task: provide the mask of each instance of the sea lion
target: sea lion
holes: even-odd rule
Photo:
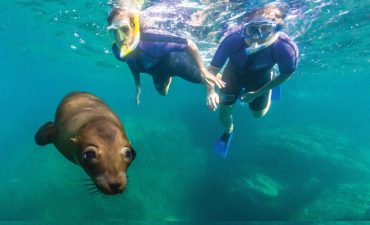
[[[75,164],[80,165],[90,177],[96,186],[102,193],[111,195],[120,193],[125,190],[127,183],[126,171],[137,154],[132,147],[125,133],[123,126],[118,117],[102,100],[92,94],[81,92],[72,92],[64,97],[57,109],[54,122],[48,122],[39,128],[35,136],[35,140],[38,145],[43,146],[51,143],[69,160]]]

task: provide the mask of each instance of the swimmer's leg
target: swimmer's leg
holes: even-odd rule
[[[219,118],[221,122],[225,128],[225,133],[227,133],[229,134],[233,132],[233,127],[234,129],[233,123],[233,119],[232,115],[233,111],[233,105],[225,105],[221,104],[219,110]]]
[[[220,106],[219,117],[221,122],[224,126],[225,128],[225,132],[215,141],[214,146],[214,151],[219,155],[225,158],[226,158],[230,144],[232,138],[233,132],[233,119],[232,117],[233,105],[222,105]]]
[[[170,75],[162,76],[156,75],[154,75],[152,76],[154,85],[158,93],[163,96],[167,95],[171,84],[172,82],[172,77]]]
[[[269,92],[253,100],[249,105],[252,114],[255,118],[259,118],[265,116],[269,110],[271,103],[271,91],[272,93],[271,89]]]
[[[52,143],[52,138],[54,129],[54,125],[53,122],[47,122],[42,126],[40,127],[35,135],[35,141],[37,145],[43,146]]]
[[[226,80],[226,86],[220,90],[220,98],[219,119],[221,122],[225,129],[224,133],[218,138],[214,144],[214,150],[217,154],[222,156],[222,157],[226,158],[231,141],[233,133],[234,128],[233,119],[232,112],[233,114],[234,105],[237,99],[242,87],[241,82],[236,76],[233,65],[229,63],[226,68],[223,75],[224,80]]]

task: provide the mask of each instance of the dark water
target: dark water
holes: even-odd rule
[[[0,113],[1,125],[0,140],[1,146],[0,169],[0,219],[4,224],[17,221],[29,222],[52,221],[64,224],[74,221],[100,221],[99,224],[130,221],[143,222],[181,221],[193,224],[197,221],[325,221],[370,220],[370,150],[369,131],[370,107],[369,2],[352,0],[324,1],[286,1],[294,17],[287,32],[295,37],[300,49],[300,62],[295,75],[282,86],[282,99],[273,103],[268,115],[261,119],[253,119],[246,106],[238,106],[235,113],[236,132],[226,161],[212,152],[212,142],[223,132],[216,113],[209,112],[205,105],[205,93],[204,88],[175,78],[168,97],[157,95],[149,76],[142,76],[143,93],[140,107],[135,106],[134,84],[126,66],[116,61],[110,53],[111,42],[105,33],[105,21],[109,7],[104,1],[69,1],[3,0],[0,4],[0,22],[1,108]],[[52,119],[57,105],[64,95],[75,90],[92,92],[105,100],[120,117],[138,154],[129,171],[129,186],[127,192],[119,196],[109,197],[89,193],[83,183],[87,177],[81,169],[67,161],[53,146],[37,147],[32,137],[40,125]],[[266,4],[271,1],[250,1],[245,7]],[[204,40],[198,40],[203,52],[215,50],[202,48]]]

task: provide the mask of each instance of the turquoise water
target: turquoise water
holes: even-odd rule
[[[0,206],[0,220],[6,224],[12,221],[34,222],[41,221],[57,221],[64,224],[70,221],[97,221],[106,222],[145,221],[153,222],[178,221],[193,223],[197,221],[311,221],[370,220],[370,190],[369,91],[370,75],[369,2],[350,0],[326,1],[285,1],[293,17],[287,32],[294,37],[300,48],[300,62],[295,75],[283,85],[282,99],[274,103],[267,117],[254,120],[245,106],[238,105],[235,114],[236,132],[226,160],[217,157],[212,150],[212,142],[223,132],[216,113],[209,112],[205,105],[205,93],[204,88],[175,78],[168,97],[157,95],[149,76],[142,75],[143,94],[140,107],[135,106],[135,91],[133,81],[125,65],[116,61],[110,52],[111,43],[105,32],[105,21],[109,7],[105,1],[67,1],[3,0],[0,4],[1,109]],[[92,92],[105,100],[120,117],[138,154],[129,171],[129,186],[127,192],[118,196],[103,196],[89,193],[84,183],[87,178],[82,169],[68,162],[53,146],[39,147],[33,141],[34,134],[40,125],[52,119],[57,105],[64,95],[75,90]],[[208,44],[202,35],[194,35],[204,56],[215,50],[216,43]],[[250,1],[242,6],[250,9],[272,1]],[[244,9],[230,7],[232,16]],[[213,24],[208,32],[215,30],[220,24]],[[212,3],[195,2],[202,6]]]

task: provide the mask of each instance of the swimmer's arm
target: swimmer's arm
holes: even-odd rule
[[[208,71],[214,75],[217,76],[219,76],[219,72],[221,71],[221,68],[211,65],[208,67]]]
[[[279,69],[280,75],[279,75],[275,77],[269,82],[259,89],[250,93],[256,97],[260,96],[262,95],[273,88],[281,84],[290,78],[294,72],[296,68],[298,56],[298,49],[296,45],[293,41],[283,41],[274,47],[277,48],[273,51],[274,53],[274,58],[276,58]]]
[[[219,102],[219,96],[216,94],[214,85],[216,84],[212,83],[211,83],[211,89],[212,87],[211,95],[210,93],[207,97],[207,105],[210,110],[214,111],[217,109]],[[208,70],[212,76],[216,78],[221,80],[221,76],[216,75],[220,73],[220,70],[222,69],[211,65],[208,68]]]
[[[190,40],[188,40],[188,46],[186,50],[189,54],[193,57],[197,64],[201,74],[204,85],[205,84],[207,91],[206,103],[208,108],[213,111],[215,111],[216,110],[219,103],[219,99],[218,95],[215,91],[215,87],[213,86],[217,85],[220,88],[224,87],[225,83],[219,78],[215,76],[207,70],[203,63],[198,49],[194,42]]]
[[[264,86],[257,90],[253,92],[248,92],[247,95],[249,94],[254,95],[250,97],[254,98],[258,97],[262,95],[268,91],[281,84],[286,81],[291,77],[293,73],[291,74],[281,74],[277,76],[276,76],[269,82],[264,85]],[[249,98],[247,96],[245,97]]]
[[[134,70],[133,71],[130,67],[130,70],[133,76],[136,88],[136,104],[139,105],[140,105],[140,100],[141,90],[140,73]]]
[[[225,84],[222,80],[215,77],[209,72],[203,63],[198,48],[194,42],[190,40],[188,40],[188,46],[186,50],[194,59],[201,73],[202,78],[203,82],[207,86],[207,90],[211,90],[212,88],[214,91],[213,83],[219,87],[220,88],[224,87],[226,85]]]
[[[206,69],[203,63],[200,55],[199,50],[195,43],[192,41],[190,40],[186,40],[188,41],[188,48],[187,46],[186,50],[194,59],[196,63],[202,74],[201,73],[203,80],[205,80],[205,75],[204,73]]]
[[[221,68],[211,65],[208,67],[208,71],[216,77],[217,79],[221,79],[222,77],[223,76],[219,73],[221,70]],[[212,84],[212,85],[214,89],[214,84]]]

